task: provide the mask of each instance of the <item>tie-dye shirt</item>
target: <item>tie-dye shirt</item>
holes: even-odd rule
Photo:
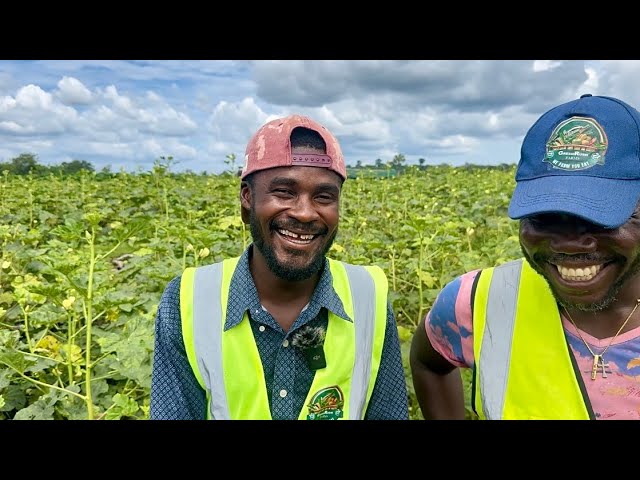
[[[586,390],[596,419],[640,419],[640,326],[618,336],[605,353],[604,359],[608,365],[607,377],[603,378],[600,368],[596,380],[591,379],[593,357],[580,338],[573,324],[566,318],[562,317],[563,326],[571,349],[579,367]],[[479,270],[474,270],[458,277],[445,286],[436,299],[432,308],[425,318],[425,326],[428,337],[434,348],[453,365],[463,368],[472,368],[474,364],[472,319],[471,314],[471,295],[472,285]],[[611,338],[598,339],[583,331],[579,332],[595,353],[602,352],[609,343]]]

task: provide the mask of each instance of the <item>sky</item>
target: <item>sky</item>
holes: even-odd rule
[[[25,153],[34,154],[40,164],[53,165],[80,159],[92,163],[97,171],[109,166],[112,171],[149,171],[158,159],[173,157],[171,171],[220,173],[230,169],[229,156],[235,156],[235,168],[243,164],[246,144],[254,132],[267,121],[293,113],[308,115],[329,128],[339,140],[347,165],[385,163],[402,153],[408,164],[416,164],[423,158],[426,165],[513,164],[519,161],[520,144],[529,127],[548,109],[586,94],[614,96],[640,108],[640,60],[227,60],[0,60],[0,164]]]

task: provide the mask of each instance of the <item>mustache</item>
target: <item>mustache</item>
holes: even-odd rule
[[[546,262],[556,264],[562,264],[562,263],[575,261],[587,263],[605,263],[612,260],[611,258],[603,256],[597,253],[587,253],[572,255],[557,253],[556,254],[542,255],[538,254],[534,255],[534,260],[537,262]]]
[[[292,219],[286,222],[280,222],[276,223],[275,221],[270,222],[270,228],[274,230],[280,229],[294,231],[298,232],[302,234],[315,235],[322,235],[327,233],[329,229],[325,228],[319,229],[312,224],[303,223]]]

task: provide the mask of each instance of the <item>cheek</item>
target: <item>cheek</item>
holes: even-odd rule
[[[339,211],[339,207],[333,207],[327,209],[322,213],[322,217],[324,221],[329,227],[332,230],[338,227],[339,220],[340,215]]]
[[[286,205],[283,205],[282,202],[276,199],[267,197],[264,197],[260,199],[256,198],[256,202],[253,205],[255,215],[259,217],[261,221],[268,221],[273,218],[277,216],[282,212],[286,210]]]
[[[531,222],[524,220],[520,223],[519,233],[520,243],[528,248],[533,248],[548,240],[549,236],[549,232],[547,232],[538,228]]]
[[[521,245],[527,249],[531,247],[535,242],[536,235],[532,228],[527,224],[521,223],[519,230],[519,237]]]
[[[623,232],[615,241],[625,249],[633,251],[636,256],[640,255],[640,231],[635,231],[631,232]]]

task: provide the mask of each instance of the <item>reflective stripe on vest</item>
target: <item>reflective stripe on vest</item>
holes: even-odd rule
[[[486,320],[480,353],[480,359],[479,363],[483,368],[479,371],[480,383],[483,387],[481,398],[483,412],[488,419],[501,417],[505,400],[507,380],[511,357],[510,353],[517,306],[517,301],[521,270],[521,262],[509,262],[494,269],[489,289],[486,311]]]
[[[190,362],[198,380],[207,393],[209,404],[208,418],[231,419],[249,415],[253,418],[270,418],[263,370],[246,314],[241,323],[228,331],[223,333],[229,285],[239,257],[210,265],[185,270],[181,286],[181,307],[184,342]],[[342,301],[346,312],[355,321],[351,323],[330,314],[330,323],[325,340],[326,368],[317,371],[304,405],[308,405],[317,388],[327,382],[341,384],[335,377],[342,378],[345,403],[344,411],[351,420],[363,418],[373,389],[379,366],[386,325],[387,289],[386,277],[379,267],[360,267],[329,259],[334,286]],[[237,388],[237,375],[257,377],[255,382],[246,382],[251,391],[244,394],[244,386],[240,387],[249,406],[229,405],[228,391],[229,381]],[[225,335],[246,347],[246,362],[235,362],[233,371],[224,372],[223,364],[237,359],[225,357]],[[303,408],[299,418],[307,418]],[[192,311],[187,307],[190,303],[192,298]],[[351,361],[350,367],[344,361]]]
[[[575,372],[556,302],[545,279],[534,271],[523,258],[495,267],[482,270],[475,290],[473,317],[475,372],[475,410],[482,419],[580,419],[589,418],[588,408],[581,391],[581,382]]]
[[[355,358],[351,382],[350,409],[350,419],[358,419],[364,416],[364,411],[371,374],[371,359],[375,322],[375,287],[373,277],[363,268],[348,264],[343,264],[349,278],[349,283],[352,288],[353,315],[355,331]]]

